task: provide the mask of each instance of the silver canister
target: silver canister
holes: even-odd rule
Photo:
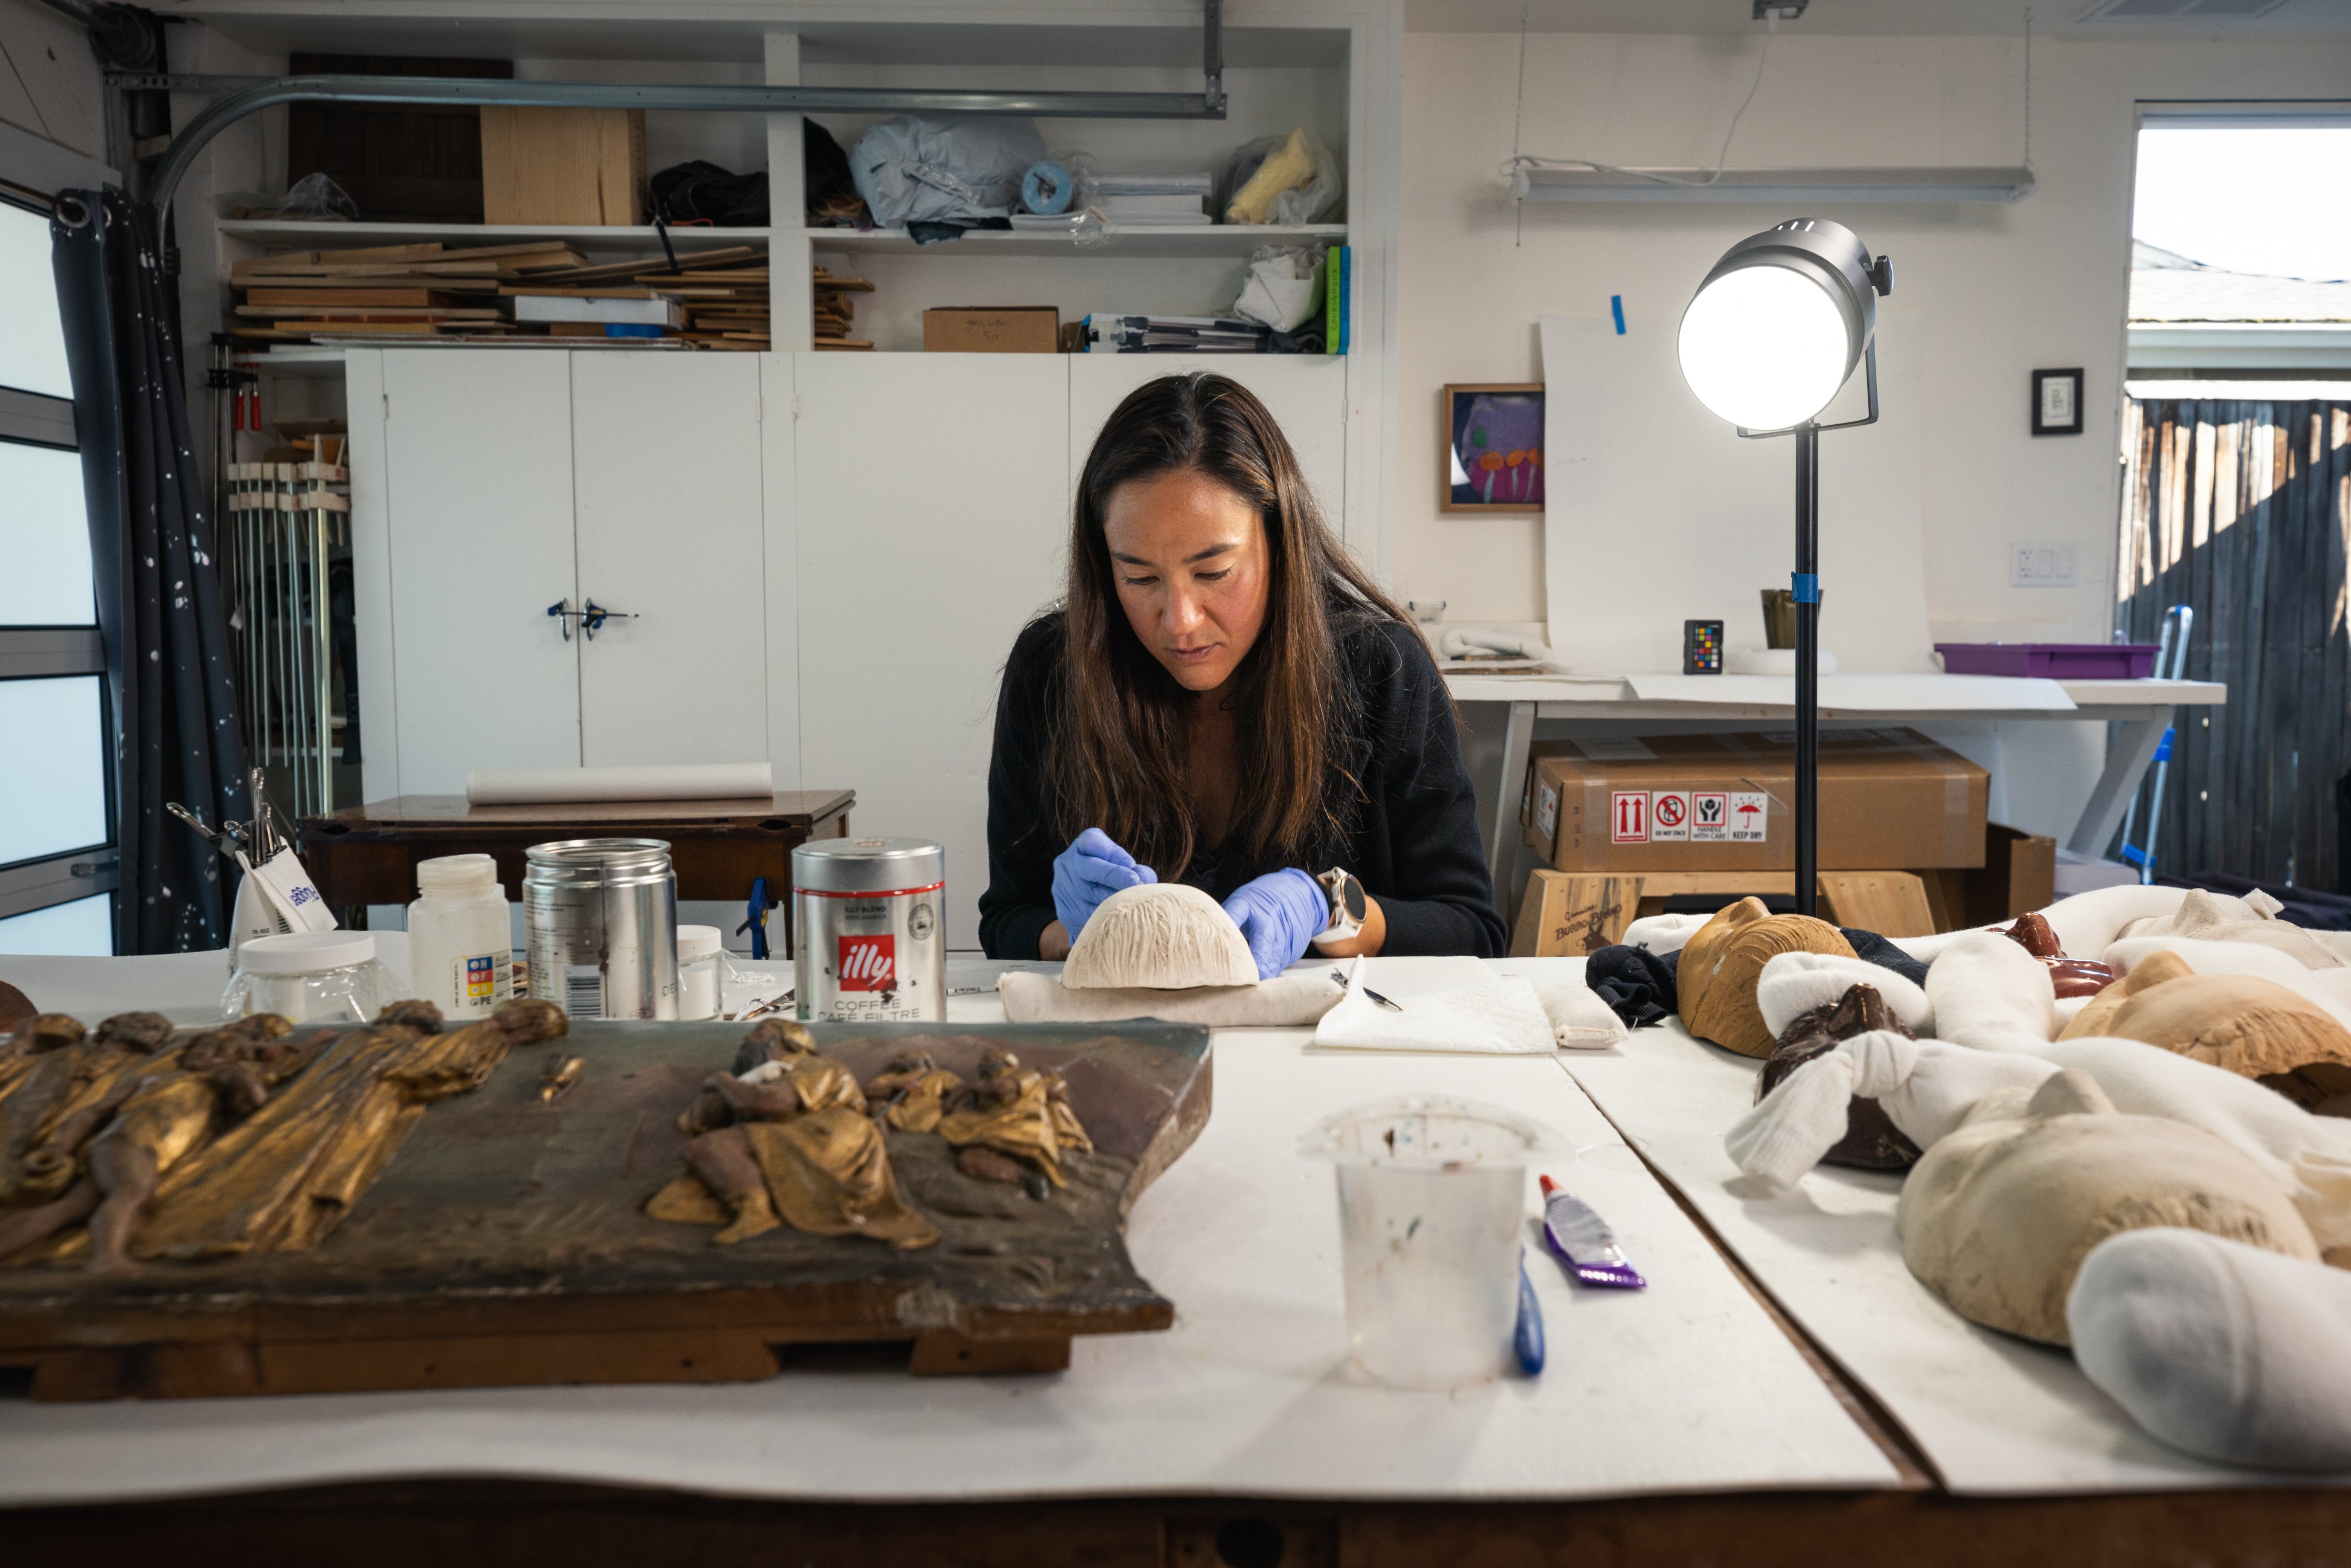
[[[945,854],[939,843],[917,838],[827,839],[799,845],[792,855],[795,909],[797,1017],[803,1020],[869,1021],[884,1020],[945,1021],[946,1015],[944,910]]]
[[[581,839],[529,846],[521,890],[531,997],[559,1003],[572,1019],[674,1019],[678,1015],[675,880],[667,841],[649,839]]]

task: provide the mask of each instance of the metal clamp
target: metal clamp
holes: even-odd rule
[[[568,643],[571,636],[571,622],[579,617],[580,612],[570,610],[568,595],[547,608],[546,614],[558,620],[563,639]]]
[[[579,620],[581,632],[588,640],[592,641],[595,633],[609,619],[639,619],[635,613],[614,612],[598,606],[591,598],[585,601],[583,609],[580,613]]]

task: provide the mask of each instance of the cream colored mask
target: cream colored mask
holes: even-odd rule
[[[1959,1128],[1934,1144],[1906,1180],[1896,1216],[1906,1262],[1915,1276],[1973,1322],[2051,1344],[2071,1344],[2065,1305],[2082,1260],[2100,1242],[2121,1232],[2165,1226],[2200,1230],[2291,1257],[2316,1261],[2320,1254],[2309,1229],[2284,1193],[2242,1154],[2211,1134],[2179,1122],[2118,1113],[2093,1078],[2077,1069],[2065,1069],[2033,1090],[2003,1089],[1979,1103]]]
[[[1183,989],[1203,987],[1254,986],[1259,973],[1241,930],[1209,894],[1195,887],[1178,883],[1155,883],[1123,889],[1103,901],[1086,922],[1071,949],[1061,979],[1064,988]]]

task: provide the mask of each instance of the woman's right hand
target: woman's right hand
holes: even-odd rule
[[[1153,868],[1137,864],[1134,857],[1099,829],[1085,830],[1053,862],[1051,895],[1057,915],[1073,944],[1095,909],[1114,892],[1158,881]]]

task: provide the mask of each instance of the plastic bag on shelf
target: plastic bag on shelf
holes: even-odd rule
[[[1314,318],[1323,306],[1323,252],[1317,246],[1261,246],[1252,254],[1244,283],[1231,313],[1265,325],[1280,332],[1290,332]]]
[[[1335,157],[1302,126],[1289,133],[1253,140],[1229,154],[1218,172],[1215,210],[1220,221],[1234,224],[1300,225],[1317,223],[1337,212],[1343,189]]]
[[[1018,118],[899,116],[872,126],[858,141],[850,158],[852,177],[876,223],[884,226],[1008,216],[1020,209],[1021,182],[1031,166],[1046,159],[1044,143],[1032,120]]]
[[[293,183],[284,196],[266,209],[253,210],[249,215],[280,220],[327,221],[356,221],[360,214],[355,201],[324,172],[312,172]]]

